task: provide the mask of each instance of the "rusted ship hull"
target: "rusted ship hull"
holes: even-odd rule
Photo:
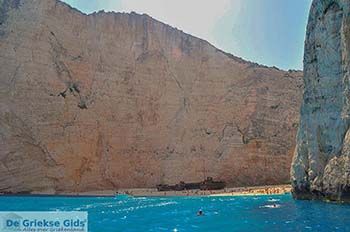
[[[218,181],[216,182],[204,183],[200,184],[200,189],[203,190],[217,190],[224,189],[226,186],[225,182],[222,182]]]
[[[207,179],[202,182],[196,183],[191,183],[179,182],[181,183],[175,185],[171,185],[161,184],[156,186],[159,192],[160,191],[174,191],[193,190],[197,189],[204,190],[218,190],[223,189],[226,187],[226,183],[221,181],[213,181],[213,179],[209,177]]]

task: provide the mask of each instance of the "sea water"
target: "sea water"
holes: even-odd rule
[[[140,232],[149,231],[156,232],[167,231],[171,232],[198,231],[202,232],[239,231],[336,231],[350,231],[350,205],[333,204],[314,201],[294,201],[289,193],[285,195],[259,196],[229,197],[148,197],[136,198],[127,196],[105,197],[36,197],[4,196],[0,197],[0,211],[88,211],[89,231],[94,232]],[[196,216],[199,209],[203,210],[204,216]]]

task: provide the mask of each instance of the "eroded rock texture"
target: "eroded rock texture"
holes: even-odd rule
[[[0,192],[39,191],[64,192],[123,188],[128,187],[152,187],[160,183],[175,183],[181,181],[201,181],[204,175],[227,181],[230,186],[284,183],[288,181],[301,100],[302,76],[300,72],[286,72],[250,63],[218,50],[205,41],[191,36],[153,19],[146,15],[101,12],[90,15],[85,15],[58,1],[52,0],[1,0],[0,49]]]
[[[297,141],[297,145],[292,170],[292,182],[294,189],[294,196],[298,198],[325,198],[333,200],[350,200],[350,187],[349,183],[350,165],[349,161],[350,149],[349,114],[349,73],[350,17],[350,0],[314,0],[310,14],[305,47],[304,72],[305,89],[301,113],[301,121]]]

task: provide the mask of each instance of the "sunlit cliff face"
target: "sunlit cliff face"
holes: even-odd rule
[[[349,110],[349,82],[348,78],[349,66],[348,46],[349,38],[349,23],[348,14],[350,5],[349,1],[314,1],[311,9],[305,47],[304,72],[305,87],[303,103],[301,110],[301,122],[298,135],[296,152],[292,170],[292,177],[296,198],[329,198],[335,200],[349,200],[348,178],[347,172],[349,164],[348,160],[349,124],[348,114]]]
[[[58,1],[11,1],[3,9],[4,20],[0,28],[0,54],[7,54],[0,58],[0,121],[0,190],[4,192],[37,191],[63,192],[140,187],[153,187],[158,184],[173,184],[182,181],[202,181],[204,175],[225,181],[230,186],[273,184],[288,182],[290,165],[294,146],[302,88],[300,72],[287,72],[245,61],[219,50],[205,41],[179,31],[146,15],[119,13],[100,13],[85,15]]]

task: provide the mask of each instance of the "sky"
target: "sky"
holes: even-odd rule
[[[304,42],[309,9],[312,0],[62,0],[85,13],[90,13],[100,10],[122,12],[129,12],[134,11],[141,14],[146,13],[154,18],[177,28],[185,32],[206,40],[215,46],[234,55],[263,65],[274,66],[285,70],[292,69],[303,69],[303,58]]]

